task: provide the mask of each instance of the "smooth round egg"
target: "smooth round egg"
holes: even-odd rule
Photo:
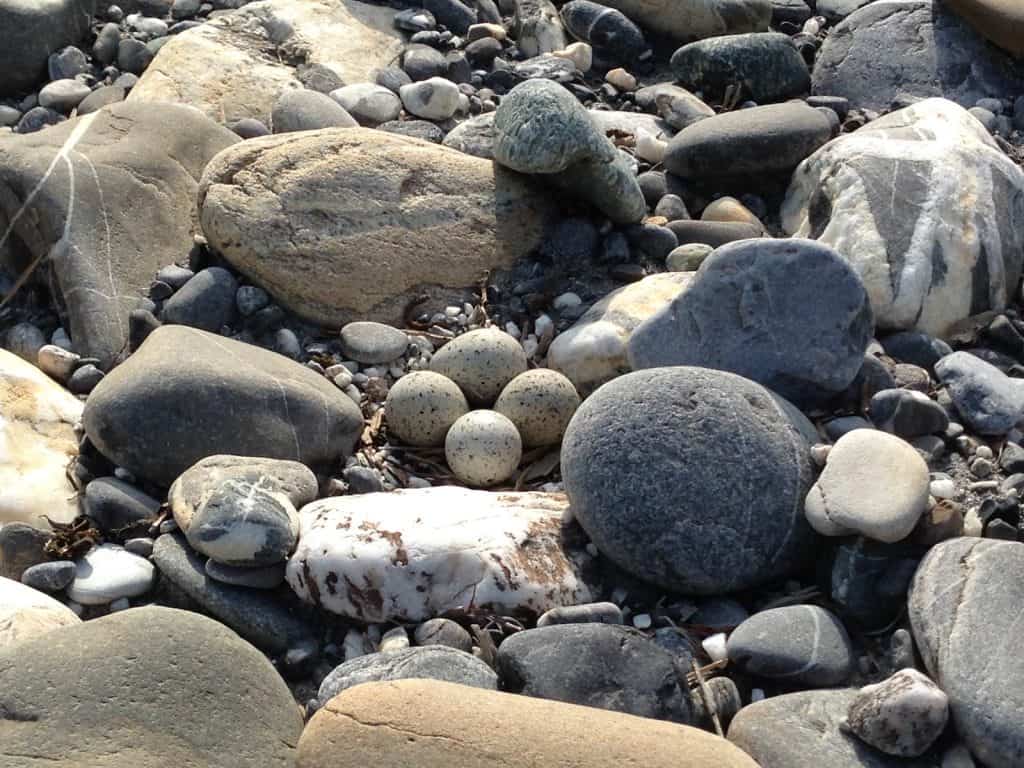
[[[494,405],[494,410],[508,418],[516,427],[522,439],[523,445],[529,448],[556,444],[560,442],[567,426],[582,400],[570,380],[562,374],[550,369],[535,369],[524,372],[511,381],[502,391]]]
[[[406,375],[396,381],[389,391],[385,403],[385,412],[389,433],[405,443],[416,446],[429,447],[442,445],[451,426],[461,417],[469,413],[469,404],[459,387],[450,379],[440,374],[429,371],[418,371]]]
[[[470,331],[453,339],[435,353],[430,363],[430,369],[451,379],[461,388],[470,403],[476,406],[491,406],[507,383],[527,369],[527,359],[523,349],[517,340],[503,331],[493,327]]]
[[[475,487],[489,487],[509,479],[515,473],[522,456],[522,441],[514,423],[501,414],[490,410],[476,410],[468,413],[457,420],[452,426],[445,439],[445,454],[449,466],[457,478],[467,485]]]

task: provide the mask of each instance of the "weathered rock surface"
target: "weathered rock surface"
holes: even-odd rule
[[[497,666],[503,690],[528,696],[555,700],[645,717],[688,723],[691,717],[689,691],[681,688],[672,655],[643,634],[631,628],[598,623],[552,625],[520,632],[506,639],[498,649]]]
[[[660,312],[685,291],[694,278],[691,272],[651,274],[640,281],[617,289],[591,307],[571,328],[557,336],[548,351],[547,365],[564,374],[584,397],[608,381],[631,370],[627,355],[627,344],[632,333],[641,323]]]
[[[168,486],[186,469],[207,456],[235,452],[242,455],[294,460],[313,466],[349,455],[362,428],[362,416],[355,404],[329,380],[294,361],[261,348],[182,326],[164,326],[154,331],[128,361],[111,372],[91,393],[82,418],[87,434],[98,449],[112,461],[153,482]]]
[[[372,69],[388,66],[401,50],[402,35],[393,28],[393,10],[353,0],[267,0],[246,5],[234,13],[226,14],[173,37],[161,49],[129,96],[129,102],[177,102],[197,107],[213,120],[229,125],[245,118],[254,118],[269,126],[273,105],[284,90],[301,87],[296,65],[321,66],[334,73],[344,83],[372,81]]]
[[[1012,57],[995,49],[943,0],[875,0],[851,14],[829,33],[817,57],[812,75],[812,91],[817,94],[844,96],[855,107],[888,110],[898,99],[944,97],[966,108],[973,107],[979,98],[1024,92],[1024,75]]]
[[[180,259],[195,229],[195,197],[201,170],[216,153],[238,140],[237,136],[190,109],[179,106],[119,104],[27,136],[0,137],[0,187],[8,191],[0,197],[0,263],[19,274],[35,259],[47,259],[57,304],[64,314],[77,353],[98,358],[107,367],[122,353],[128,338],[128,313],[136,307],[159,268]]]
[[[978,120],[948,100],[930,99],[882,117],[857,132],[833,140],[804,161],[795,172],[782,209],[783,228],[797,236],[814,238],[834,248],[858,271],[864,281],[880,330],[918,329],[941,336],[951,325],[973,314],[1004,307],[1019,278],[1024,251],[1024,174],[995,144]]]
[[[208,166],[198,195],[202,226],[211,244],[241,271],[306,320],[329,326],[370,319],[402,326],[409,301],[422,296],[449,303],[454,289],[474,287],[484,271],[508,267],[530,252],[541,240],[548,208],[546,197],[524,179],[487,162],[443,147],[371,129],[350,128],[262,138],[249,141],[217,156]]]
[[[294,748],[302,729],[302,718],[285,683],[263,655],[218,623],[193,613],[164,608],[136,608],[59,630],[0,652],[0,710],[5,713],[0,757],[8,768],[22,768],[45,763],[80,766],[130,765],[145,768],[224,765],[226,759],[236,768],[287,768],[293,764]]]
[[[824,400],[849,386],[862,366],[863,356],[873,332],[872,310],[861,279],[832,249],[804,239],[775,240],[763,238],[730,243],[711,252],[685,291],[636,327],[628,342],[629,360],[634,370],[673,365],[694,365],[729,371],[751,379],[794,402],[807,403]]]
[[[964,18],[985,38],[1018,57],[1024,56],[1024,6],[1014,0],[949,0],[947,5]]]
[[[525,765],[570,765],[576,768],[596,768],[614,764],[627,764],[641,753],[653,763],[685,768],[756,768],[756,763],[724,739],[691,727],[556,702],[459,686],[439,681],[409,680],[386,683],[372,683],[349,689],[333,699],[313,717],[302,736],[297,759],[297,768],[360,768],[372,760],[384,765],[415,765],[419,768],[520,768]]]
[[[39,591],[7,578],[0,577],[0,652],[20,642],[31,641],[55,629],[80,623],[80,619],[62,603]]]
[[[669,0],[610,0],[604,4],[618,9],[646,29],[666,35],[680,41],[695,40],[715,36],[767,31],[771,15],[771,0],[684,0],[673,2]]]
[[[759,385],[734,374],[700,368],[676,367],[642,370],[614,379],[585,400],[569,424],[562,447],[562,475],[574,515],[602,553],[633,575],[668,589],[693,594],[718,594],[742,589],[785,573],[807,556],[812,534],[803,514],[803,500],[814,477],[806,435],[815,431],[794,407]],[[744,467],[742,472],[722,474],[723,465]]]
[[[300,510],[300,541],[287,567],[287,580],[299,597],[330,612],[368,622],[425,620],[455,608],[493,611],[499,614],[542,613],[551,608],[592,599],[573,559],[561,547],[561,521],[567,502],[562,494],[528,493],[493,493],[454,487],[434,488],[331,498],[315,502]]]
[[[0,96],[24,94],[45,79],[47,72],[47,60],[50,54],[64,46],[78,43],[87,35],[92,16],[96,9],[96,0],[4,0],[0,5],[0,71],[4,74],[0,82]]]
[[[847,719],[850,730],[867,743],[886,753],[902,757],[915,757],[925,752],[945,730],[948,717],[948,697],[934,682],[914,668],[901,670],[882,682],[863,687],[851,703]]]
[[[959,735],[983,764],[992,768],[1010,768],[1024,762],[1024,734],[1020,727],[1020,713],[1024,707],[1024,691],[1018,683],[1024,673],[1024,659],[1014,648],[1021,616],[1020,605],[1024,595],[1024,544],[963,537],[942,542],[931,549],[919,567],[909,592],[908,610],[914,637],[928,672],[949,698],[950,710]]]
[[[74,489],[67,477],[68,465],[78,452],[78,441],[73,430],[82,413],[81,402],[32,365],[6,350],[0,350],[0,477],[0,524],[18,521],[46,528],[45,516],[59,523],[68,523],[79,513]]]
[[[491,690],[498,690],[498,676],[488,665],[471,654],[445,645],[435,644],[421,647],[413,647],[394,652],[369,654],[355,658],[338,666],[324,679],[319,688],[315,706],[319,708],[348,688],[366,683],[412,679],[427,679]]]

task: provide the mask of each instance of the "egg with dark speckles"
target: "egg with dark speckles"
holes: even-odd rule
[[[520,374],[503,389],[494,406],[495,411],[505,416],[515,424],[526,447],[554,445],[560,442],[567,426],[581,401],[576,389],[567,377],[551,369],[533,369]]]
[[[440,374],[428,371],[418,371],[403,376],[390,388],[385,404],[385,412],[389,433],[403,442],[415,446],[441,446],[450,427],[461,417],[469,412],[469,405],[464,395],[454,381]]]
[[[506,417],[494,411],[486,410],[472,411],[458,419],[448,432],[445,441],[445,454],[449,466],[458,479],[467,485],[475,487],[489,487],[509,479],[515,473],[522,456],[522,441],[514,424]]]
[[[503,331],[493,327],[470,331],[457,337],[443,346],[433,357],[430,363],[430,369],[451,379],[461,388],[470,403],[477,406],[491,406],[508,382],[527,369],[527,359],[523,349],[517,340]]]

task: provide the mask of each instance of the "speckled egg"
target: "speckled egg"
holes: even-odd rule
[[[570,420],[582,401],[571,381],[562,374],[550,369],[533,369],[520,374],[503,389],[494,406],[495,411],[507,417],[518,429],[524,446],[531,447],[559,444]]]
[[[516,471],[522,455],[522,441],[514,424],[506,417],[494,411],[486,410],[475,410],[459,418],[448,432],[445,441],[445,454],[449,466],[459,480],[470,486],[479,487],[488,487],[509,479]]]
[[[469,404],[459,387],[451,379],[428,370],[406,374],[392,386],[386,398],[385,411],[389,432],[403,442],[417,446],[441,446],[450,427],[461,417],[469,413]]]
[[[451,379],[462,389],[470,403],[477,406],[491,406],[508,382],[527,369],[527,358],[518,341],[508,334],[496,328],[487,328],[470,331],[449,342],[434,355],[430,363],[430,369]]]

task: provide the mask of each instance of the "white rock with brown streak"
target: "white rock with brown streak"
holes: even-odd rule
[[[301,599],[336,614],[366,622],[421,621],[454,609],[501,614],[542,613],[554,607],[591,601],[592,593],[579,572],[587,556],[564,551],[561,543],[562,519],[568,504],[565,495],[534,492],[496,493],[453,487],[430,488],[324,499],[305,506],[300,512],[300,540],[286,570],[287,581]]]
[[[45,528],[44,515],[56,522],[69,523],[78,513],[74,490],[67,477],[67,466],[77,454],[78,441],[73,426],[81,419],[82,403],[34,366],[6,350],[0,350],[0,524],[19,521]]]

